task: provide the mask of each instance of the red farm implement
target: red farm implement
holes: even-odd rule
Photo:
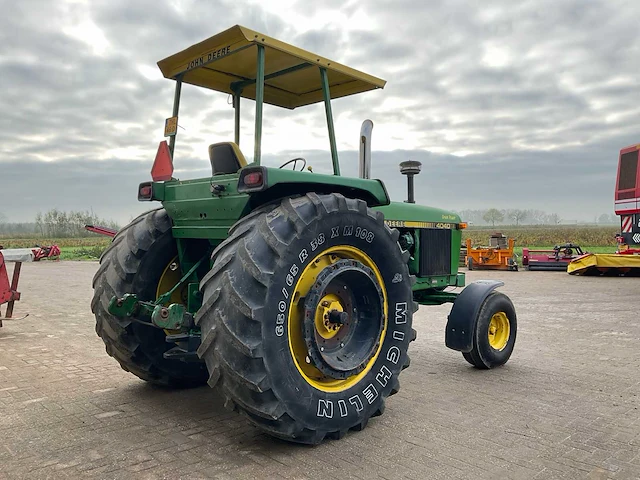
[[[15,262],[11,282],[9,280],[9,276],[5,259],[1,250],[0,251],[0,306],[6,303],[7,305],[5,317],[3,317],[0,309],[0,328],[2,325],[2,320],[11,318],[13,314],[14,302],[20,299],[20,294],[17,290],[21,267],[22,261]]]
[[[43,259],[58,260],[61,253],[60,248],[56,245],[52,245],[50,246],[37,246],[31,249],[33,256],[33,261],[39,261]]]
[[[95,225],[85,225],[85,229],[91,232],[106,236],[113,237],[117,234],[117,230],[116,230],[106,227]]]
[[[2,327],[2,320],[11,319],[13,314],[13,310],[15,301],[19,300],[21,295],[17,290],[22,264],[24,262],[35,262],[45,259],[54,260],[58,260],[61,252],[57,245],[49,246],[37,246],[33,248],[5,249],[0,248],[0,306],[7,304],[5,315],[3,316],[0,309],[0,327]],[[14,263],[14,266],[10,281],[7,265],[8,261]],[[21,318],[26,318],[26,314]]]
[[[542,249],[532,250],[534,249],[523,248],[522,265],[527,267],[530,270],[559,271],[567,271],[567,265],[573,260],[585,254],[580,246],[570,243],[566,243],[547,250]]]

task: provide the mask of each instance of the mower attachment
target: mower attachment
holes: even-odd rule
[[[567,267],[571,261],[584,255],[585,254],[579,245],[571,243],[566,243],[561,245],[557,245],[552,249],[548,250],[538,249],[538,250],[523,248],[523,253],[522,264],[530,270],[567,271]]]

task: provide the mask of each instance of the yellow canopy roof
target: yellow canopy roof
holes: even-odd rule
[[[257,44],[265,45],[265,79],[264,102],[289,109],[322,101],[323,97],[319,66],[327,70],[331,99],[385,87],[386,81],[356,70],[241,26],[237,25],[158,62],[158,66],[166,78],[175,79],[183,73],[183,82],[231,94],[234,87],[243,87],[241,96],[255,100],[256,91],[255,82],[257,75]]]

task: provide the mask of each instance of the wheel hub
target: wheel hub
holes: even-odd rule
[[[343,379],[361,372],[378,349],[381,333],[384,323],[383,294],[372,270],[356,260],[346,259],[336,262],[324,268],[318,275],[304,302],[304,340],[308,349],[310,362],[326,376],[337,379]]]
[[[344,320],[348,318],[348,314],[344,310],[340,297],[334,294],[326,294],[321,300],[315,311],[315,329],[318,334],[325,339],[329,339],[334,337],[345,322]]]
[[[504,312],[497,312],[492,317],[489,324],[488,333],[488,337],[489,345],[494,349],[500,351],[504,349],[508,342],[510,334],[510,323],[508,317]]]

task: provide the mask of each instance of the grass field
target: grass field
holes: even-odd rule
[[[30,248],[39,245],[58,245],[61,250],[61,260],[97,260],[110,243],[111,239],[105,236],[96,236],[91,237],[69,238],[56,239],[50,238],[4,238],[0,237],[0,244],[5,248]]]
[[[523,246],[535,249],[550,249],[555,245],[570,241],[581,246],[583,250],[595,253],[614,253],[616,248],[615,234],[620,229],[615,226],[561,226],[515,226],[473,227],[463,231],[463,244],[467,238],[471,238],[474,245],[488,245],[490,235],[494,232],[500,232],[509,237],[514,238],[516,243],[515,251],[521,258]],[[61,249],[61,260],[97,260],[110,243],[111,239],[105,236],[96,235],[88,237],[55,239],[51,238],[0,238],[0,244],[7,248],[26,248],[38,245],[46,245],[57,244]]]
[[[615,234],[621,230],[618,226],[572,226],[561,225],[557,226],[515,226],[473,227],[463,231],[463,242],[470,237],[474,245],[488,245],[491,234],[495,232],[499,232],[515,240],[516,247],[542,248],[541,246],[552,246],[568,242],[580,245],[584,249],[588,247],[612,247],[614,251],[616,247]]]

